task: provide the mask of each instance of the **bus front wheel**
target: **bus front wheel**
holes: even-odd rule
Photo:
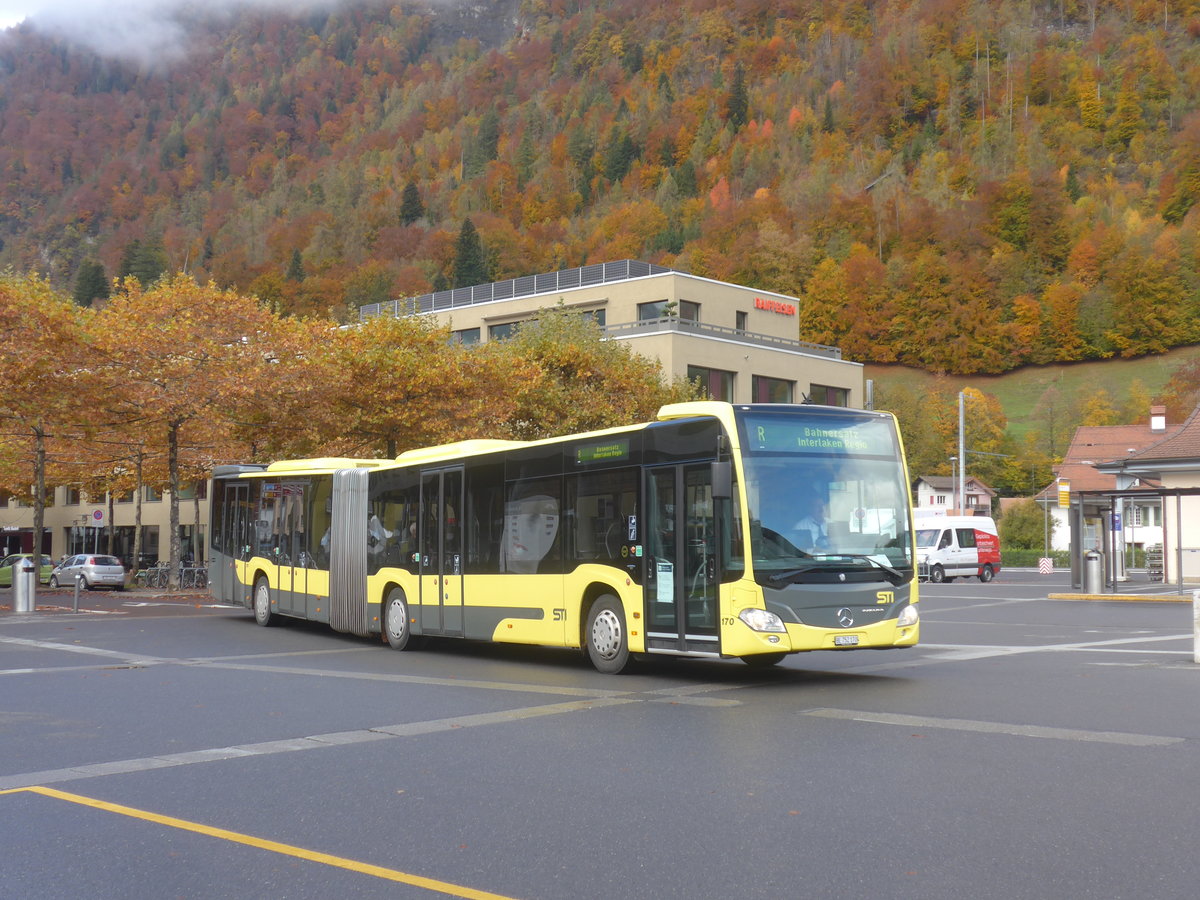
[[[406,597],[403,590],[399,588],[394,588],[388,593],[385,604],[385,616],[384,625],[386,637],[390,647],[396,650],[403,650],[411,648],[413,644],[409,620],[409,615]]]
[[[606,674],[618,674],[627,666],[630,657],[627,635],[621,605],[615,596],[607,594],[597,599],[590,609],[587,625],[587,650],[590,661],[597,670]]]
[[[787,654],[782,652],[777,653],[769,653],[749,655],[740,657],[744,663],[753,668],[766,668],[774,666],[778,664],[784,660]]]
[[[265,627],[271,626],[275,618],[271,610],[269,586],[266,577],[260,577],[255,584],[253,600],[253,607],[255,620],[258,625]]]
[[[934,565],[930,571],[929,580],[934,583],[942,583],[946,580],[944,570],[940,565]]]

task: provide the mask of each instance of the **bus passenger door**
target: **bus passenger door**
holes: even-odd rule
[[[237,563],[247,561],[253,552],[254,536],[254,512],[250,504],[248,483],[226,482],[224,486],[225,495],[220,533],[224,542],[222,546],[223,560],[222,570],[215,574],[214,580],[219,586],[219,596],[222,602],[250,606],[252,585],[238,583]]]
[[[719,653],[718,630],[718,587],[720,579],[718,564],[710,464],[656,467],[647,471],[645,612],[647,621],[647,648],[693,653]]]
[[[279,524],[278,553],[279,577],[279,605],[281,610],[299,616],[307,616],[306,585],[306,570],[307,544],[304,517],[306,484],[301,482],[292,482],[282,485],[281,512],[282,520]]]
[[[463,593],[463,568],[465,560],[462,523],[464,470],[460,467],[423,473],[421,485],[420,573],[421,593],[420,615],[423,633],[459,636],[464,634]]]

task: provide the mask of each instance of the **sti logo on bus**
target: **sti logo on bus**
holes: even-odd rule
[[[895,599],[894,591],[885,590],[877,592],[876,596],[878,601],[882,604],[889,604],[894,603]]]

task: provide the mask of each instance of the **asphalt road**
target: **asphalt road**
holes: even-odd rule
[[[922,587],[923,643],[911,651],[810,653],[764,673],[730,662],[663,661],[628,676],[602,677],[571,652],[446,642],[409,654],[305,624],[259,629],[247,611],[221,608],[198,596],[173,601],[132,594],[85,595],[73,615],[70,595],[40,595],[37,615],[0,614],[0,898],[428,898],[432,897],[593,898],[635,897],[1194,898],[1197,884],[1197,775],[1200,771],[1200,665],[1194,664],[1191,603],[1048,601],[1047,594],[1068,589],[1063,576],[1006,571],[992,584],[964,581]]]

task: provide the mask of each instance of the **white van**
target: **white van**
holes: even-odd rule
[[[955,577],[978,577],[981,582],[990,582],[1001,569],[1000,548],[997,528],[993,519],[981,516],[919,516],[915,519],[918,572],[919,578],[936,583],[953,581]]]

